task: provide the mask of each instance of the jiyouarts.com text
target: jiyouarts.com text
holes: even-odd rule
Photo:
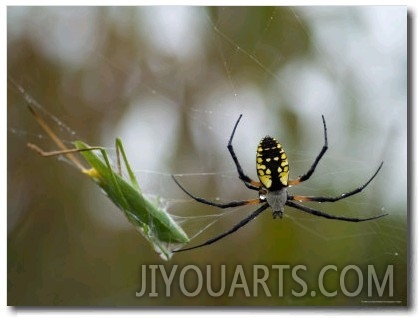
[[[343,267],[332,265],[326,265],[320,269],[312,272],[304,265],[253,265],[245,268],[241,265],[230,266],[228,269],[226,265],[207,265],[204,269],[194,265],[183,266],[175,265],[168,268],[162,265],[142,265],[140,271],[140,286],[136,292],[136,297],[171,297],[175,288],[186,297],[196,297],[205,292],[212,297],[219,297],[224,296],[233,297],[239,293],[248,297],[282,297],[291,295],[295,297],[302,297],[307,295],[313,297],[320,295],[324,297],[335,297],[342,294],[348,297],[355,297],[363,293],[368,297],[393,297],[394,276],[393,265],[389,265],[383,270],[376,270],[374,265],[359,266],[355,265],[347,265]],[[307,279],[314,275],[314,279]]]

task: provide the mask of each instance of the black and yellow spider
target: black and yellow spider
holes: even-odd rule
[[[251,179],[244,173],[233,149],[232,142],[235,132],[242,115],[240,115],[234,127],[227,147],[236,166],[239,177],[247,188],[258,191],[260,198],[240,201],[235,201],[227,203],[218,203],[194,196],[189,192],[172,176],[177,185],[188,195],[196,201],[212,206],[223,208],[228,208],[246,205],[263,203],[264,204],[229,230],[196,246],[176,250],[173,252],[180,252],[194,249],[211,244],[233,233],[254,219],[261,213],[269,207],[273,208],[273,218],[279,217],[282,218],[285,205],[289,206],[313,215],[336,220],[352,222],[358,222],[372,220],[385,216],[385,214],[367,218],[360,218],[331,215],[305,206],[294,201],[335,202],[361,192],[375,177],[383,165],[383,161],[371,178],[364,184],[353,190],[335,197],[312,196],[290,195],[286,187],[297,185],[309,179],[313,173],[317,165],[328,148],[326,121],[322,115],[324,130],[324,144],[320,152],[308,171],[294,180],[289,180],[289,166],[287,156],[280,143],[275,139],[269,136],[264,137],[260,142],[257,148],[256,161],[256,165],[259,182]]]

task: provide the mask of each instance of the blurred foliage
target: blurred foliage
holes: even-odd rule
[[[152,8],[78,8],[8,7],[8,76],[20,85],[49,112],[71,127],[84,142],[101,146],[114,140],[102,140],[103,132],[112,130],[133,106],[145,112],[158,100],[168,103],[176,111],[178,126],[173,146],[160,137],[167,122],[150,123],[155,144],[164,143],[165,155],[156,159],[171,172],[221,171],[229,159],[225,146],[205,133],[197,134],[193,125],[201,124],[192,113],[223,112],[222,95],[214,93],[222,88],[231,96],[242,92],[239,87],[258,88],[266,107],[247,106],[249,119],[237,134],[247,137],[252,120],[262,114],[275,124],[292,147],[290,156],[296,171],[303,171],[321,148],[321,110],[306,124],[310,109],[305,109],[302,115],[287,96],[306,94],[284,80],[290,65],[305,65],[306,61],[317,63],[318,46],[314,43],[313,29],[306,16],[291,8],[229,7],[194,8],[192,14],[193,21],[185,32],[191,38],[182,38],[180,46],[188,44],[196,36],[195,53],[180,55],[161,49],[152,40],[165,34],[150,27],[153,19],[158,20],[158,12]],[[37,138],[40,130],[27,110],[21,94],[8,81],[8,304],[22,306],[78,305],[158,306],[177,305],[233,306],[290,305],[361,305],[360,300],[366,298],[366,289],[357,297],[351,298],[339,293],[337,297],[293,297],[289,291],[300,287],[287,280],[283,297],[277,298],[277,279],[268,279],[273,297],[267,297],[259,290],[260,297],[228,296],[228,290],[222,297],[214,298],[204,292],[195,298],[184,297],[175,282],[170,297],[166,299],[163,280],[159,280],[159,297],[134,297],[141,285],[141,265],[161,264],[170,272],[172,266],[195,264],[205,272],[205,265],[211,264],[217,278],[221,264],[227,265],[227,281],[231,281],[236,264],[243,265],[251,287],[251,265],[304,264],[308,270],[302,274],[309,286],[316,286],[318,273],[323,265],[334,264],[340,269],[349,264],[356,264],[364,270],[369,263],[381,269],[390,263],[395,265],[394,300],[407,303],[407,224],[405,206],[391,207],[390,217],[372,223],[350,224],[320,220],[298,215],[272,221],[268,212],[231,237],[204,249],[177,255],[168,263],[153,255],[147,243],[132,228],[116,217],[121,226],[113,227],[102,224],[91,214],[91,210],[105,214],[106,209],[117,215],[117,211],[90,181],[69,165],[54,159],[40,158],[25,147],[27,141],[35,142],[47,150],[54,146],[45,138]],[[360,205],[356,199],[337,205],[322,205],[323,211],[348,215],[359,213],[379,214],[382,195],[372,184]],[[339,191],[358,184],[358,177],[353,177],[350,168],[338,178],[329,170],[324,168],[322,188],[302,188],[311,191]],[[199,176],[194,191],[207,198],[216,198],[225,179],[217,176]],[[363,109],[350,104],[358,100],[340,92],[349,103],[334,112],[338,121],[338,113],[347,115],[341,129],[349,135],[353,122],[362,116]],[[245,190],[240,181],[226,181],[232,188],[222,198],[248,198],[257,194]],[[57,52],[57,38],[66,48],[87,32],[85,45],[65,58]],[[214,213],[213,209],[185,201],[180,208],[185,214]],[[239,109],[224,109],[233,114],[216,125],[214,131],[233,124]],[[205,235],[209,236],[227,229],[238,220],[234,219],[212,227]],[[371,122],[358,122],[367,134],[378,134]],[[182,195],[169,178],[160,178],[178,197]],[[64,140],[71,141],[73,137],[57,127]],[[168,22],[172,17],[169,10],[183,10],[173,7],[164,9]],[[388,187],[388,180],[377,178],[376,182]],[[148,98],[152,102],[147,106],[136,101]],[[367,163],[361,173],[375,170]],[[196,282],[191,276],[188,281],[191,291]],[[339,138],[333,146],[348,145]],[[296,152],[308,145],[312,147],[306,152]],[[323,19],[339,19],[331,13]],[[255,144],[242,143],[253,151]],[[205,120],[214,123],[216,115]],[[340,157],[351,156],[347,150]],[[216,106],[207,107],[207,100]],[[139,142],[147,137],[138,135]],[[294,160],[305,154],[304,160]],[[246,96],[238,101],[246,102]],[[265,127],[259,127],[263,135]]]

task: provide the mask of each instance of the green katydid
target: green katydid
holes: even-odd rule
[[[144,196],[133,172],[130,166],[120,139],[116,138],[116,147],[118,162],[118,173],[111,166],[106,150],[101,147],[92,147],[81,141],[74,141],[75,149],[68,149],[64,144],[34,109],[30,106],[28,106],[37,121],[44,130],[51,138],[59,148],[61,150],[56,151],[46,152],[42,150],[37,146],[29,143],[28,147],[43,156],[49,156],[64,155],[83,173],[90,177],[94,182],[98,184],[112,201],[125,215],[128,219],[144,237],[150,242],[154,249],[163,259],[168,260],[172,255],[170,245],[174,244],[178,247],[189,242],[188,236],[166,211],[159,207]],[[125,180],[121,173],[120,156],[121,154],[130,180]],[[80,153],[89,165],[87,169],[77,158],[73,153]],[[100,152],[100,156],[95,152]]]

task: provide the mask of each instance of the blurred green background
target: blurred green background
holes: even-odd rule
[[[211,7],[163,7],[8,7],[8,217],[8,304],[25,306],[76,305],[142,306],[185,305],[191,306],[288,305],[369,305],[362,300],[392,300],[394,305],[407,305],[408,222],[407,213],[407,15],[405,7]],[[185,174],[178,179],[197,195],[210,199],[233,200],[255,198],[257,194],[245,188],[238,178],[226,147],[233,125],[241,112],[243,117],[235,136],[234,147],[246,173],[255,178],[255,151],[259,139],[268,134],[276,137],[282,144],[289,157],[292,179],[306,171],[323,144],[321,114],[325,115],[329,133],[329,150],[310,181],[290,191],[297,194],[332,195],[350,190],[366,181],[383,160],[384,168],[364,192],[343,202],[313,206],[331,214],[365,216],[389,213],[385,219],[357,224],[324,220],[287,208],[284,220],[273,220],[269,210],[237,233],[211,246],[175,255],[168,263],[161,260],[93,183],[66,162],[52,158],[41,158],[26,147],[28,141],[47,149],[55,149],[27,110],[24,98],[11,81],[17,83],[48,112],[73,129],[75,136],[47,115],[50,124],[68,144],[77,137],[90,144],[112,148],[115,137],[120,136],[144,191],[167,199],[170,213],[187,216],[221,212],[191,201],[171,182],[170,173]],[[278,297],[277,271],[272,270],[268,282],[272,297],[259,290],[259,297],[245,297],[241,291],[228,298],[228,284],[223,297],[211,297],[204,291],[192,299],[182,295],[178,282],[179,270],[190,263],[204,270],[209,263],[216,278],[223,263],[227,269],[227,282],[231,281],[237,264],[243,265],[252,295],[252,265],[305,265],[308,269],[301,276],[319,296],[294,297],[290,291],[302,288],[286,274],[283,297]],[[357,265],[366,273],[367,265],[373,265],[381,276],[388,265],[394,265],[394,297],[368,297],[366,285],[357,297],[348,297],[339,291],[337,297],[325,298],[316,290],[318,272],[328,264],[336,265],[339,271],[348,265]],[[176,263],[180,266],[169,297],[165,297],[164,283],[160,276],[157,297],[134,297],[141,288],[141,265],[163,264],[169,272]],[[195,244],[228,229],[253,209],[239,208],[193,240]],[[326,284],[328,291],[338,289],[338,274],[331,274]],[[188,290],[194,290],[196,278],[192,272],[187,278]],[[356,277],[348,275],[348,290],[356,290]],[[185,228],[196,232],[200,225],[185,224]]]

